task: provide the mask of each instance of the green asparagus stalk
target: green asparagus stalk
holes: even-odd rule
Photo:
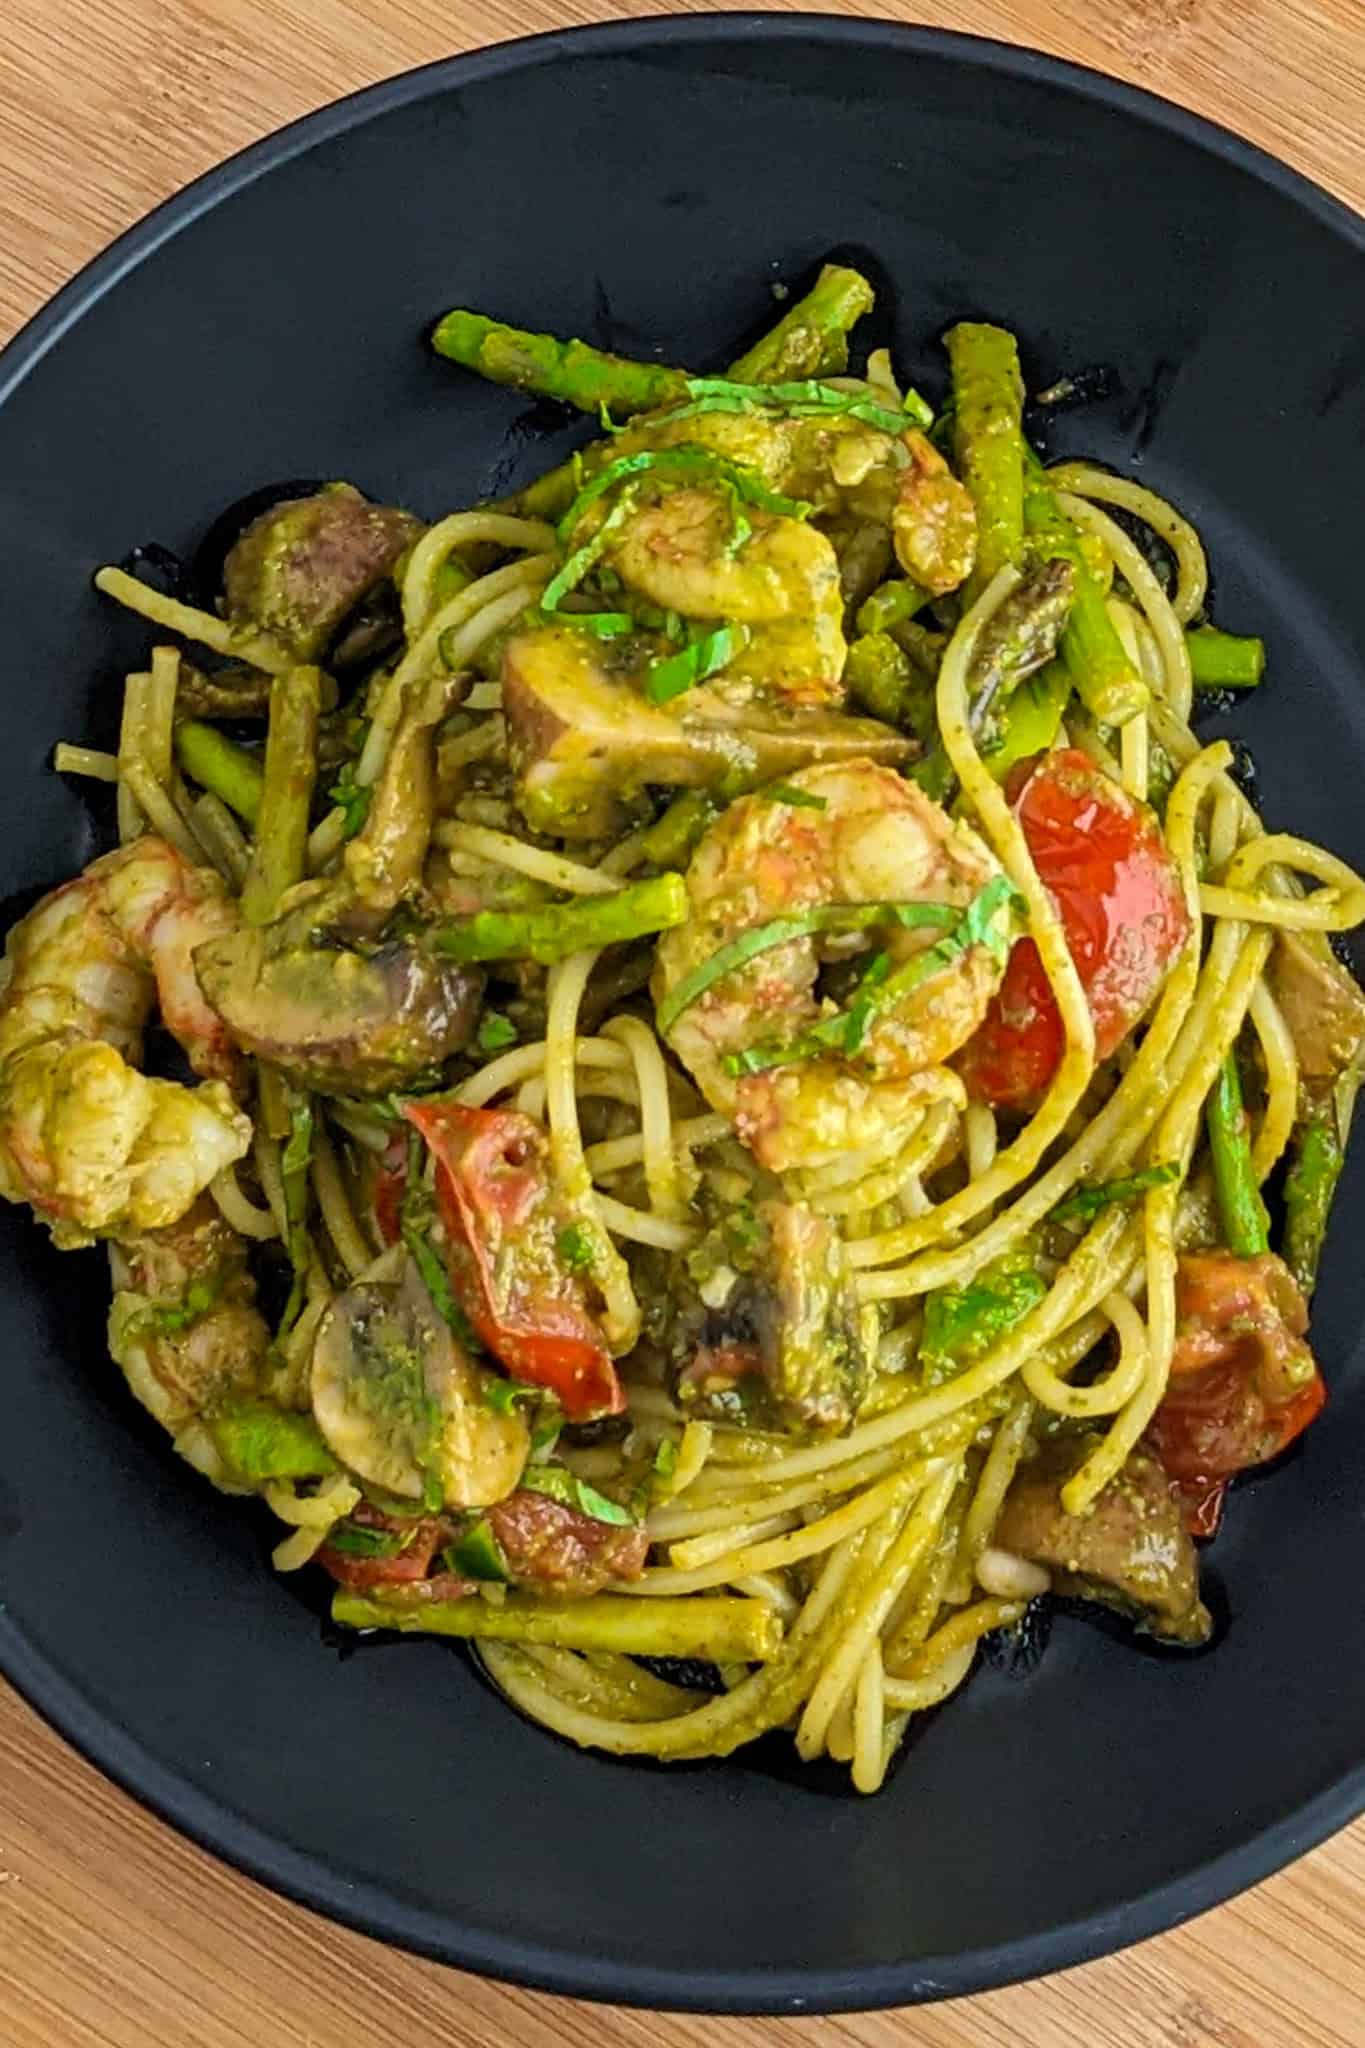
[[[582,898],[525,911],[483,911],[434,926],[427,936],[432,948],[446,957],[465,962],[528,958],[547,965],[576,952],[639,938],[683,923],[688,913],[687,887],[680,873],[667,872],[623,888],[613,895]]]
[[[996,781],[1003,781],[1009,770],[1019,762],[1054,745],[1073,686],[1071,674],[1064,661],[1056,659],[1019,685],[1011,695],[1000,719],[999,743],[984,755],[985,764]]]
[[[1229,634],[1209,625],[1187,630],[1185,635],[1194,683],[1197,688],[1220,689],[1248,689],[1256,687],[1263,678],[1265,658],[1264,642],[1258,637]]]
[[[1003,328],[966,321],[950,329],[945,338],[952,374],[956,468],[972,495],[977,510],[977,559],[967,593],[971,601],[1003,566],[1019,561],[1023,552],[1025,445],[1022,421],[1024,385],[1015,338]]]
[[[317,742],[322,676],[318,668],[305,666],[292,669],[272,684],[264,774],[251,859],[241,895],[243,917],[249,924],[263,924],[273,916],[283,893],[305,875],[310,809],[317,769]]]
[[[678,869],[687,861],[706,830],[718,814],[717,806],[703,790],[689,790],[674,799],[655,822],[641,835],[640,848],[646,861],[659,868]]]
[[[235,1475],[248,1482],[324,1477],[339,1469],[311,1415],[287,1410],[268,1400],[249,1400],[226,1407],[209,1420],[209,1430],[222,1457]]]
[[[1235,1049],[1228,1052],[1205,1108],[1216,1194],[1227,1248],[1241,1257],[1255,1257],[1269,1250],[1267,1219],[1253,1170],[1249,1127],[1243,1104],[1240,1074]]]
[[[849,364],[848,332],[872,307],[875,297],[869,281],[853,268],[826,264],[809,293],[795,303],[760,341],[731,365],[726,375],[735,382],[772,383],[843,373]]]
[[[688,373],[682,369],[633,361],[596,348],[587,343],[519,329],[463,308],[448,312],[433,332],[433,346],[438,353],[495,383],[557,400],[597,416],[605,407],[618,417],[688,400]]]
[[[180,766],[191,779],[223,801],[249,825],[255,826],[261,803],[263,776],[259,757],[225,737],[216,727],[192,718],[181,722],[175,729],[175,747]]]
[[[1285,1221],[1283,1250],[1285,1261],[1305,1296],[1311,1295],[1316,1282],[1318,1265],[1330,1210],[1344,1162],[1344,1148],[1335,1106],[1330,1097],[1309,1099],[1294,1132],[1289,1168],[1284,1187]]]
[[[899,645],[884,631],[867,632],[852,642],[848,650],[843,678],[850,695],[866,710],[884,722],[912,732],[924,741],[934,729],[933,693]]]
[[[1128,659],[1108,612],[1105,595],[1088,562],[1076,527],[1062,515],[1052,491],[1042,483],[1031,482],[1025,499],[1025,521],[1034,550],[1044,560],[1061,559],[1070,563],[1074,576],[1073,598],[1060,649],[1083,703],[1099,723],[1119,726],[1146,708],[1150,695],[1146,683]]]
[[[859,632],[865,634],[883,632],[913,618],[930,600],[932,595],[908,577],[884,581],[863,603],[858,612],[856,621]]]
[[[668,1656],[722,1662],[768,1661],[778,1653],[783,1633],[781,1621],[765,1601],[721,1595],[655,1601],[605,1593],[581,1599],[558,1601],[511,1593],[497,1606],[477,1595],[453,1600],[377,1598],[340,1590],[333,1596],[332,1619],[340,1625],[358,1629],[388,1629],[458,1638],[538,1643],[562,1648],[643,1656]]]
[[[843,267],[826,265],[811,292],[793,305],[767,336],[729,366],[725,374],[733,382],[770,383],[836,374],[848,366],[848,331],[873,302],[872,288],[858,272]],[[522,516],[558,522],[576,494],[577,484],[572,463],[564,463],[532,482],[504,505]],[[594,399],[582,409],[598,413],[603,402],[618,419],[635,410],[619,388],[604,400]],[[668,371],[666,376],[686,378],[686,372]],[[655,373],[657,366],[627,366]],[[586,348],[582,343],[555,346]],[[603,363],[623,360],[601,356]],[[565,401],[579,405],[576,397]]]

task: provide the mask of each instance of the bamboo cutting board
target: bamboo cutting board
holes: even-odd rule
[[[638,2015],[507,1989],[394,1953],[281,1901],[192,1848],[102,1780],[0,1683],[0,2048],[470,2048],[566,2048],[588,2037],[601,2048],[837,2048],[1358,2048],[1365,2039],[1365,1821],[1240,1901],[1130,1953],[1053,1979],[950,2005],[839,2020],[723,2021]],[[645,0],[463,0],[459,9],[411,0],[0,0],[0,341],[119,230],[229,152],[341,93],[453,51],[536,30],[660,9]],[[887,0],[877,11],[1040,46],[1162,92],[1271,149],[1365,211],[1365,6],[1356,0],[925,0],[919,6]]]

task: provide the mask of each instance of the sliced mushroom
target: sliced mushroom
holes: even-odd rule
[[[492,1410],[484,1400],[485,1375],[475,1366],[435,1308],[410,1261],[398,1288],[369,1283],[356,1285],[335,1300],[319,1328],[312,1359],[311,1397],[315,1419],[333,1454],[362,1479],[402,1499],[422,1499],[434,1480],[446,1508],[482,1508],[506,1497],[517,1486],[529,1452],[529,1433],[519,1415]]]
[[[223,570],[227,617],[267,629],[304,661],[317,659],[345,618],[374,590],[421,531],[419,521],[400,509],[372,504],[348,483],[332,483],[314,495],[276,503],[248,526],[227,555]]]
[[[1324,936],[1283,930],[1277,933],[1270,968],[1270,985],[1294,1041],[1301,1077],[1308,1082],[1335,1082],[1356,1059],[1365,1036],[1365,996],[1348,970],[1335,958]]]
[[[723,788],[730,795],[814,763],[859,758],[896,764],[914,758],[916,743],[875,721],[811,707],[735,707],[706,687],[692,689],[666,709],[648,703],[626,677],[605,667],[590,636],[570,629],[544,626],[517,635],[507,646],[503,669],[504,708],[519,805],[531,827],[569,838],[596,838],[624,829],[634,804],[647,786]]]

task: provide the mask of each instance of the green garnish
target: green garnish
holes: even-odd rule
[[[349,840],[358,833],[366,821],[373,795],[372,787],[359,785],[355,778],[355,761],[348,761],[343,766],[336,781],[327,792],[330,801],[344,812],[343,836]]]
[[[400,1209],[400,1231],[403,1242],[437,1312],[466,1351],[478,1353],[482,1348],[454,1293],[445,1261],[430,1234],[436,1219],[434,1202],[421,1180],[421,1139],[414,1130],[409,1137],[408,1172]]]
[[[636,624],[629,613],[603,611],[586,613],[558,613],[554,615],[557,622],[588,633],[601,640],[609,640],[624,636],[634,630]]]
[[[644,673],[643,684],[645,695],[656,704],[666,703],[724,668],[746,644],[748,636],[743,625],[726,625],[704,635],[674,654],[654,660]]]
[[[986,1352],[1045,1297],[1049,1287],[1037,1269],[1031,1249],[1021,1247],[987,1264],[966,1287],[934,1289],[927,1295],[919,1358],[924,1385],[932,1389],[951,1379]]]
[[[543,614],[555,614],[561,599],[581,583],[606,549],[611,537],[627,516],[633,503],[633,494],[628,487],[607,514],[601,525],[588,541],[570,553],[560,569],[547,585],[541,599],[540,608]]]
[[[583,1225],[572,1224],[560,1229],[556,1239],[556,1248],[563,1263],[573,1272],[586,1272],[592,1268],[594,1261],[594,1250],[591,1234]]]
[[[179,1303],[160,1305],[153,1303],[129,1319],[129,1334],[174,1335],[189,1327],[212,1308],[221,1294],[222,1277],[216,1276],[208,1280],[193,1280]]]
[[[852,1054],[861,1048],[874,1007],[874,993],[887,979],[891,967],[890,954],[879,952],[873,956],[860,978],[853,1002],[848,1007],[843,1049],[846,1054]]]
[[[1051,1210],[1050,1221],[1067,1225],[1088,1223],[1108,1206],[1134,1202],[1151,1189],[1165,1185],[1179,1178],[1180,1168],[1176,1162],[1167,1162],[1106,1182],[1081,1186]]]
[[[840,390],[817,378],[763,385],[738,383],[724,378],[689,378],[686,383],[691,402],[661,414],[663,419],[676,420],[711,412],[777,412],[795,418],[847,416],[898,437],[906,431],[907,420],[924,429],[933,424],[933,410],[917,392],[907,391],[901,411],[857,391]]]
[[[805,808],[823,811],[827,809],[827,799],[786,782],[776,782],[757,792],[762,799],[796,808]]]
[[[851,931],[894,922],[908,928],[935,927],[950,932],[959,914],[950,906],[930,903],[906,904],[885,903],[822,905],[774,919],[739,934],[684,977],[657,1010],[656,1023],[660,1035],[665,1037],[681,1015],[721,978],[734,972],[765,950],[826,930]]]
[[[393,1531],[376,1529],[348,1521],[342,1521],[333,1528],[326,1539],[329,1547],[345,1555],[371,1559],[388,1559],[398,1556],[411,1545],[417,1533],[416,1528],[406,1531]]]
[[[757,1073],[833,1051],[847,1055],[859,1049],[872,1017],[904,999],[933,975],[940,972],[974,944],[983,944],[998,961],[1006,957],[1011,940],[995,923],[997,911],[1018,901],[1018,893],[1003,873],[988,882],[945,936],[869,987],[865,978],[851,1007],[821,1021],[786,1044],[758,1045],[724,1056],[723,1069],[732,1076]],[[880,906],[880,915],[862,920],[867,923],[895,921],[908,925],[942,923],[945,910],[950,918],[956,914],[943,905]],[[936,913],[931,917],[909,915],[915,911]]]
[[[580,489],[557,527],[561,542],[567,542],[590,504],[625,481],[652,471],[697,477],[726,484],[739,498],[761,510],[795,519],[806,519],[814,508],[807,502],[776,493],[748,470],[724,457],[701,448],[681,447],[643,450],[610,461]],[[550,599],[551,583],[543,601],[547,610],[555,608]]]
[[[676,1442],[671,1438],[666,1437],[661,1439],[656,1448],[652,1468],[655,1475],[662,1480],[670,1479],[676,1468],[678,1457],[678,1448]]]
[[[309,1096],[287,1087],[286,1092],[290,1116],[290,1134],[280,1157],[287,1231],[287,1247],[293,1269],[293,1279],[290,1294],[276,1334],[276,1343],[285,1337],[293,1327],[303,1308],[311,1251],[306,1224],[309,1173],[314,1117]]]
[[[517,1029],[508,1017],[496,1011],[488,1010],[483,1013],[476,1035],[475,1042],[478,1050],[486,1054],[493,1054],[516,1044],[518,1036]]]
[[[454,1573],[482,1582],[507,1583],[511,1576],[501,1546],[486,1519],[481,1518],[464,1529],[442,1553],[442,1562]]]
[[[628,1509],[598,1492],[563,1466],[546,1465],[528,1468],[520,1482],[524,1489],[548,1496],[596,1521],[616,1526],[634,1526],[637,1519]]]

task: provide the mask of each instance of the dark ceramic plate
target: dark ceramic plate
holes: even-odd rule
[[[342,475],[433,514],[524,477],[563,453],[575,430],[433,360],[422,333],[450,302],[708,367],[772,316],[771,288],[850,248],[882,282],[880,330],[926,390],[939,388],[938,331],[964,313],[1017,327],[1035,388],[1086,365],[1110,369],[1114,395],[1056,423],[1056,449],[1093,452],[1171,492],[1209,538],[1220,619],[1267,636],[1273,680],[1237,720],[1258,761],[1266,811],[1360,860],[1365,592],[1358,552],[1365,250],[1361,223],[1293,173],[1184,113],[1086,72],[988,43],[864,22],[716,16],[622,24],[477,53],[382,85],[258,145],[157,212],[60,294],[0,363],[0,649],[8,733],[0,770],[0,892],[17,900],[68,875],[94,851],[99,822],[46,765],[55,738],[112,735],[118,680],[146,638],[89,592],[92,567],[150,538],[187,551],[225,505],[268,480]],[[716,1766],[653,1770],[582,1755],[518,1720],[453,1652],[425,1643],[340,1657],[297,1589],[267,1571],[262,1517],[213,1498],[134,1409],[105,1353],[103,1259],[55,1254],[24,1214],[0,1215],[5,1330],[0,1661],[12,1679],[85,1753],[183,1829],[280,1889],[374,1933],[472,1968],[590,1996],[678,2007],[794,2012],[887,2004],[973,1990],[1084,1959],[1164,1927],[1263,1877],[1365,1806],[1365,1634],[1343,1623],[1343,1590],[1365,1576],[1360,1477],[1363,1165],[1347,1176],[1315,1325],[1333,1402],[1297,1460],[1238,1495],[1211,1562],[1230,1620],[1212,1654],[1160,1660],[1066,1616],[1031,1675],[988,1668],[919,1735],[890,1788],[867,1803],[764,1753]]]

